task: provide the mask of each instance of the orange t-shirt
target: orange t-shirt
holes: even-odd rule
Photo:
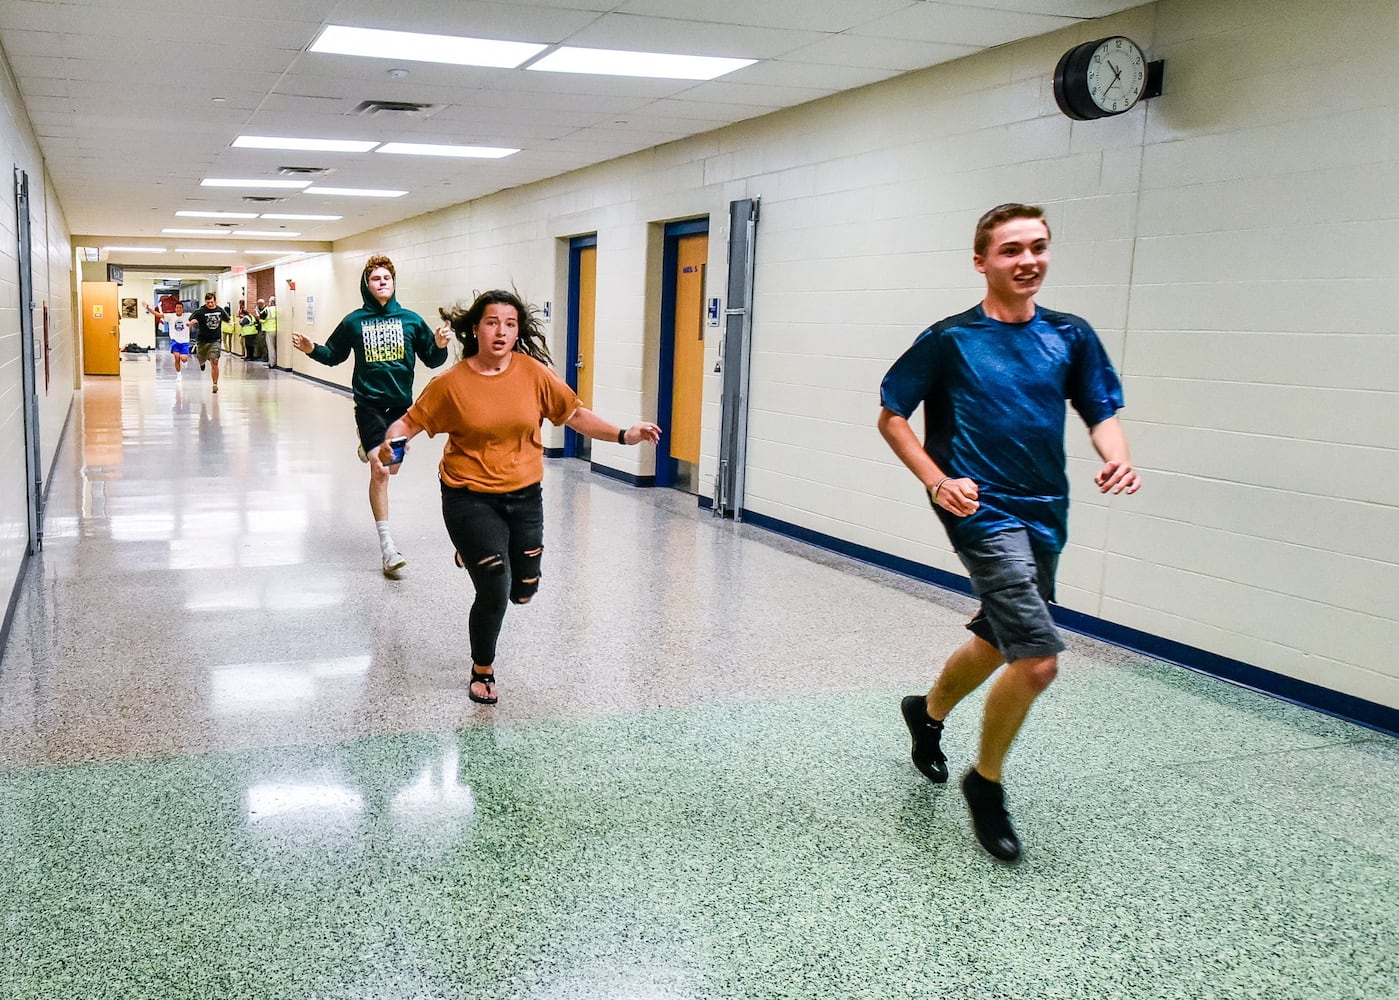
[[[543,418],[561,426],[581,404],[577,396],[551,369],[527,355],[516,352],[505,372],[491,376],[482,375],[463,360],[429,382],[406,414],[431,437],[442,431],[449,434],[439,469],[443,483],[486,493],[506,493],[540,482],[543,477],[543,445],[540,432]]]

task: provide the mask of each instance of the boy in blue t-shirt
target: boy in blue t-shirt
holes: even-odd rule
[[[1053,681],[1063,644],[1050,615],[1057,558],[1067,539],[1068,487],[1063,446],[1066,398],[1089,428],[1090,440],[1104,463],[1094,479],[1101,493],[1136,493],[1140,485],[1116,411],[1122,407],[1121,384],[1094,330],[1081,318],[1040,308],[1034,303],[1049,263],[1050,232],[1040,207],[1006,203],[983,214],[975,233],[973,264],[986,277],[986,296],[978,306],[928,327],[893,365],[881,384],[880,432],[901,461],[921,480],[982,605],[967,626],[973,636],[949,657],[928,695],[905,696],[900,707],[912,737],[912,759],[920,771],[934,782],[946,782],[949,770],[939,743],[944,719],[956,704],[1007,663],[987,695],[978,759],[961,782],[978,839],[991,854],[1008,862],[1020,856],[1020,843],[1006,810],[1000,774],[1004,759],[1035,698]],[[926,438],[921,444],[907,420],[920,405],[924,407]]]

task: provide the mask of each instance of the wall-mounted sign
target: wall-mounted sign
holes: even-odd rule
[[[713,297],[708,300],[706,322],[709,327],[718,327],[720,323],[720,299],[717,297]]]
[[[92,308],[92,319],[102,319],[104,316],[103,304],[94,304]]]
[[[312,295],[307,295],[305,299],[306,321],[308,325],[314,325],[315,319],[315,297]]]

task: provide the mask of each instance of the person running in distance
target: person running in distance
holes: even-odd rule
[[[191,319],[185,315],[183,303],[177,302],[172,313],[167,314],[149,304],[144,305],[147,313],[153,315],[158,323],[163,327],[170,340],[170,351],[174,360],[176,379],[181,381],[183,364],[188,361],[190,353]]]
[[[973,636],[950,656],[928,694],[904,697],[900,708],[912,738],[912,762],[932,782],[946,782],[949,768],[939,742],[947,714],[1006,663],[987,695],[977,761],[961,780],[977,839],[994,857],[1011,862],[1022,848],[1007,811],[1001,779],[1003,761],[1034,700],[1056,678],[1058,653],[1065,648],[1049,612],[1058,557],[1067,539],[1068,489],[1064,443],[1066,398],[1088,426],[1090,441],[1104,462],[1094,478],[1101,494],[1135,493],[1141,485],[1116,413],[1123,403],[1120,381],[1093,328],[1079,317],[1042,308],[1035,303],[1049,264],[1050,231],[1040,207],[1006,203],[983,214],[975,230],[973,263],[987,283],[981,304],[928,327],[890,368],[882,383],[878,428],[893,451],[921,482],[982,605],[967,626]],[[922,405],[927,436],[921,444],[907,420]]]
[[[385,439],[384,429],[404,414],[413,401],[413,385],[417,358],[433,369],[445,363],[451,330],[446,324],[434,332],[418,314],[400,306],[395,295],[396,268],[387,256],[374,255],[364,264],[360,285],[363,306],[342,318],[324,345],[318,345],[299,332],[292,332],[293,346],[321,364],[333,366],[343,363],[353,352],[355,359],[351,384],[361,461],[369,462],[369,454]],[[408,562],[394,543],[389,530],[388,469],[370,463],[369,501],[379,539],[383,575],[399,580]]]
[[[224,324],[232,322],[228,308],[218,306],[216,293],[210,292],[204,296],[204,305],[191,315],[191,323],[195,331],[195,350],[201,371],[205,370],[207,365],[211,365],[212,392],[217,393],[219,389],[221,343]]]
[[[659,441],[660,427],[644,420],[621,430],[591,412],[549,366],[552,362],[536,313],[514,292],[493,289],[478,296],[469,308],[454,307],[441,313],[461,343],[463,359],[429,383],[406,413],[389,427],[372,459],[395,473],[408,441],[420,433],[448,435],[439,467],[444,522],[455,549],[454,562],[467,570],[476,591],[467,624],[473,665],[467,694],[474,703],[496,704],[494,665],[499,634],[508,604],[526,605],[539,589],[543,548],[542,481],[544,469],[541,426],[544,419],[596,440],[628,445]]]

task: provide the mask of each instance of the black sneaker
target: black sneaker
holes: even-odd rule
[[[901,711],[912,738],[911,758],[917,769],[931,781],[941,784],[948,780],[948,770],[945,756],[940,748],[940,738],[944,724],[932,720],[927,713],[925,696],[911,695],[903,698],[901,702]]]
[[[962,787],[969,809],[976,837],[982,846],[995,857],[1006,862],[1017,860],[1021,853],[1021,845],[1005,808],[1003,786],[998,782],[993,782],[983,777],[973,767],[963,778]]]

